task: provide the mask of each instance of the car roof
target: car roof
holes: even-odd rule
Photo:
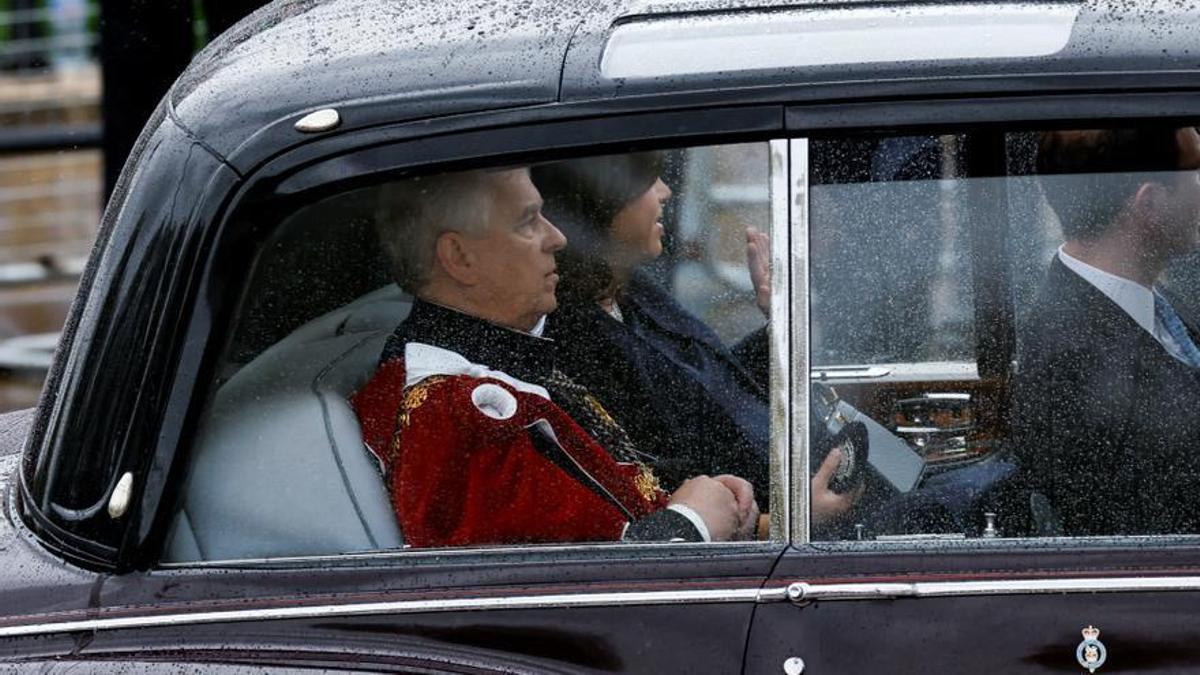
[[[383,101],[394,103],[392,120],[425,118],[457,113],[537,104],[556,100],[563,58],[571,35],[595,0],[516,0],[511,2],[422,0],[282,0],[256,11],[200,52],[169,93],[177,121],[221,155],[228,156],[252,134],[278,120],[320,108]]]
[[[1163,86],[1154,75],[1168,75],[1171,86],[1200,84],[1199,6],[1188,0],[1076,0],[961,2],[807,0],[801,3],[782,0],[471,0],[450,3],[443,0],[280,0],[254,13],[199,54],[169,94],[175,119],[218,154],[228,158],[264,127],[289,125],[306,112],[336,106],[349,116],[342,128],[544,104],[697,94],[735,101],[784,92],[794,100],[869,97],[882,95],[997,91],[1106,86],[1114,89]],[[823,62],[821,49],[777,49],[759,54],[767,60],[758,67],[748,55],[735,67],[721,68],[724,59],[735,63],[743,50],[704,53],[714,26],[757,18],[773,30],[787,16],[801,17],[807,31],[816,17],[852,16],[854,28],[843,54]],[[961,35],[979,51],[946,58],[880,48],[911,27],[924,14],[930,22],[965,21],[949,35]],[[642,31],[652,40],[643,52],[629,51],[634,69],[674,57],[685,70],[700,62],[699,72],[606,73],[615,30]],[[1025,16],[1060,32],[1062,43],[1020,52],[1029,31]],[[988,15],[1005,12],[1017,17],[1006,34],[977,19],[981,11]]]

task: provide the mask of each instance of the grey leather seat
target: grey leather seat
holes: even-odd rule
[[[401,547],[403,543],[378,465],[363,445],[360,428],[346,397],[365,384],[374,371],[385,341],[410,308],[410,300],[394,285],[385,286],[303,325],[248,363],[219,389],[196,438],[182,505],[171,532],[164,558],[171,561],[217,560],[328,554]]]

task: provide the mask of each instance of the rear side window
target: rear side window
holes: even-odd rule
[[[166,558],[177,561],[329,554],[371,550],[766,539],[770,535],[771,444],[779,441],[769,413],[771,231],[768,148],[766,142],[582,157],[532,166],[486,167],[471,171],[398,176],[318,201],[285,216],[260,245],[194,448],[181,510],[171,533]]]

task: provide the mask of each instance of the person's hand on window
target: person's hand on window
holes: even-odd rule
[[[861,496],[866,486],[862,484],[847,492],[839,494],[830,489],[829,484],[842,458],[842,451],[840,447],[830,451],[813,477],[811,483],[811,520],[814,525],[823,524],[844,516],[854,505]]]
[[[767,318],[770,318],[770,301],[771,291],[770,268],[770,245],[768,235],[754,227],[746,227],[747,249],[747,264],[755,294],[757,306]]]

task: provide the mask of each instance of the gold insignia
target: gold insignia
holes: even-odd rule
[[[405,392],[398,413],[398,427],[407,427],[410,421],[410,414],[426,402],[430,387],[445,379],[444,377],[431,377],[425,379],[409,388]]]
[[[642,498],[649,502],[655,502],[660,494],[661,488],[660,482],[649,466],[639,463],[638,466],[639,472],[635,479],[635,486]]]
[[[399,453],[401,430],[409,425],[411,412],[425,403],[428,397],[430,387],[445,379],[445,377],[428,377],[405,391],[400,405],[397,412],[397,423],[392,437],[390,450],[393,458]],[[385,475],[390,474],[390,465],[392,460],[390,457]]]
[[[588,404],[599,417],[607,424],[612,426],[616,426],[616,422],[598,400],[593,396],[589,394],[585,396]]]

